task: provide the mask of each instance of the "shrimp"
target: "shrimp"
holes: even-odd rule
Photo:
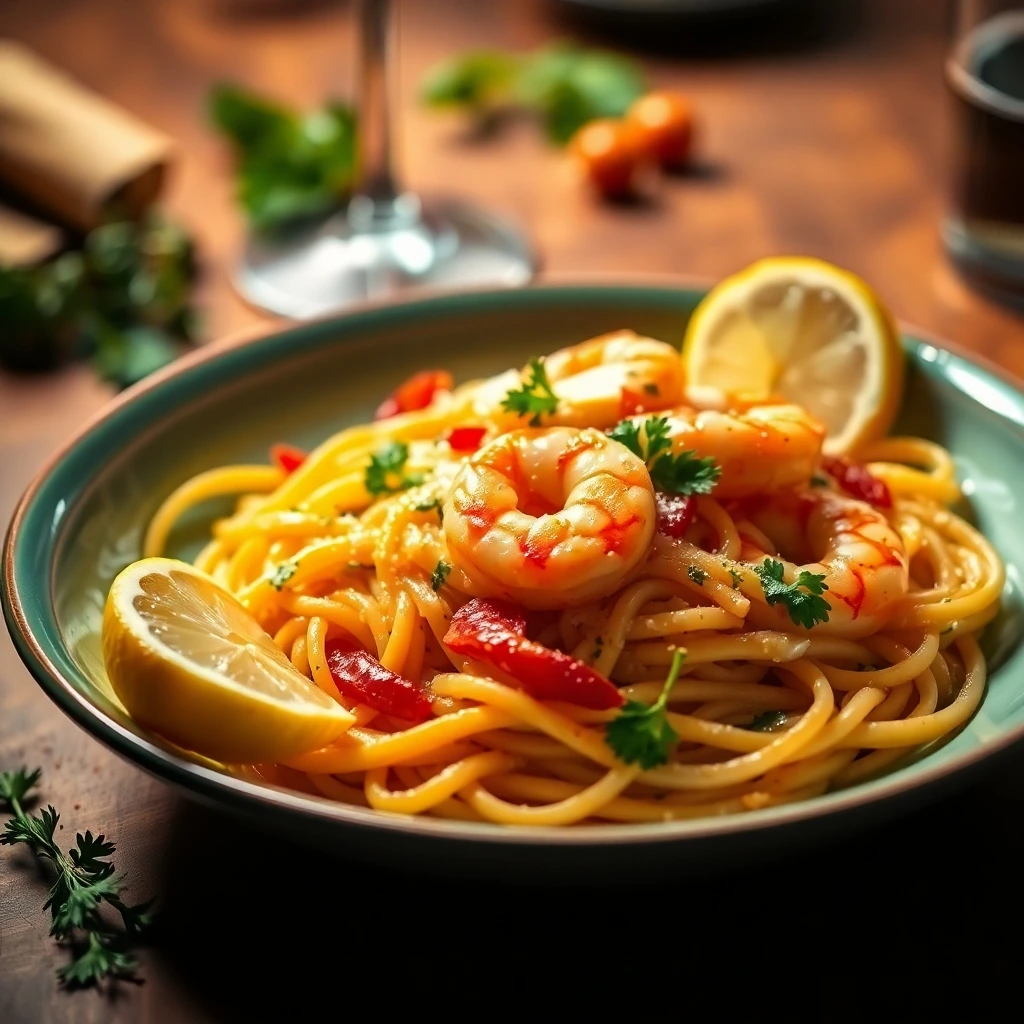
[[[713,457],[721,471],[715,490],[715,497],[724,499],[742,497],[807,485],[820,460],[825,428],[800,406],[791,404],[753,406],[742,412],[726,412],[678,407],[664,414],[673,452],[694,451],[699,457]],[[632,417],[633,422],[642,428],[648,416]]]
[[[543,360],[544,372],[558,403],[557,409],[543,415],[543,425],[608,428],[632,413],[669,408],[682,400],[683,373],[679,351],[665,342],[641,336],[630,330],[622,330],[595,338],[557,351]],[[520,417],[502,408],[502,402],[510,391],[521,388],[529,378],[532,369],[528,366],[521,371],[511,370],[482,382],[472,383],[456,392],[456,400],[469,393],[473,412],[510,430],[525,425]]]
[[[823,595],[830,605],[829,619],[813,626],[814,632],[853,637],[868,635],[884,627],[897,603],[909,592],[908,557],[900,536],[880,511],[865,503],[819,487],[740,503],[733,509],[742,542],[741,558],[745,561],[758,561],[766,555],[761,539],[744,529],[744,519],[776,546],[784,559],[791,558],[785,569],[786,580],[793,581],[801,570],[823,575],[828,591]],[[754,604],[747,618],[758,626],[792,631],[794,625],[783,607]]]
[[[619,588],[644,563],[653,539],[656,517],[653,487],[645,464],[622,445],[597,430],[557,427],[545,429],[522,429],[498,437],[476,453],[458,474],[444,504],[443,528],[451,561],[465,579],[464,589],[475,597],[503,597],[533,609],[558,609],[604,597]]]

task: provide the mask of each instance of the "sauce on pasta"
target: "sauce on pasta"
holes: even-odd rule
[[[987,673],[977,636],[998,611],[1005,569],[989,542],[950,508],[961,497],[949,453],[923,438],[891,437],[839,459],[822,457],[823,429],[798,404],[720,399],[712,410],[688,401],[674,348],[619,331],[554,354],[521,370],[455,387],[445,373],[419,375],[383,403],[377,420],[336,433],[308,455],[284,446],[273,465],[222,467],[185,482],[160,507],[146,536],[146,555],[161,554],[174,523],[190,507],[215,495],[240,495],[235,513],[217,523],[195,564],[241,600],[303,675],[355,713],[355,724],[338,742],[285,764],[255,766],[268,781],[379,810],[520,825],[576,825],[593,821],[654,822],[740,812],[806,798],[865,779],[964,724],[981,702]]]

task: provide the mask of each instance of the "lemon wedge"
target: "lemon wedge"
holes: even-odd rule
[[[719,390],[751,401],[778,395],[802,405],[826,426],[825,454],[847,453],[887,432],[898,412],[903,385],[904,356],[894,319],[869,286],[853,274],[824,261],[808,257],[774,257],[761,260],[722,281],[707,294],[690,319],[682,349],[688,388]]]
[[[112,687],[134,720],[183,748],[225,763],[259,763],[285,760],[329,744],[353,724],[353,716],[296,670],[248,611],[209,577],[186,563],[166,558],[146,558],[123,569],[110,588],[104,612],[102,638],[104,661]]]

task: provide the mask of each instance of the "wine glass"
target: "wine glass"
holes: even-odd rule
[[[403,189],[396,175],[392,139],[392,95],[396,27],[392,0],[356,0],[358,59],[357,75],[358,151],[357,185],[346,209],[315,228],[285,237],[249,237],[236,276],[236,287],[252,305],[292,318],[304,319],[328,314],[367,299],[385,298],[423,289],[522,285],[529,281],[537,265],[527,238],[494,214],[456,199],[434,198],[427,200]]]

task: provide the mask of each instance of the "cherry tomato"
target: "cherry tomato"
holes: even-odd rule
[[[602,196],[615,199],[625,198],[635,191],[643,161],[638,130],[634,126],[614,119],[596,119],[582,126],[571,139],[569,149],[589,182]]]
[[[649,92],[633,103],[626,115],[626,121],[635,128],[643,152],[650,158],[665,168],[678,169],[686,164],[690,155],[693,138],[693,124],[692,109],[689,101],[679,94],[670,92]]]

